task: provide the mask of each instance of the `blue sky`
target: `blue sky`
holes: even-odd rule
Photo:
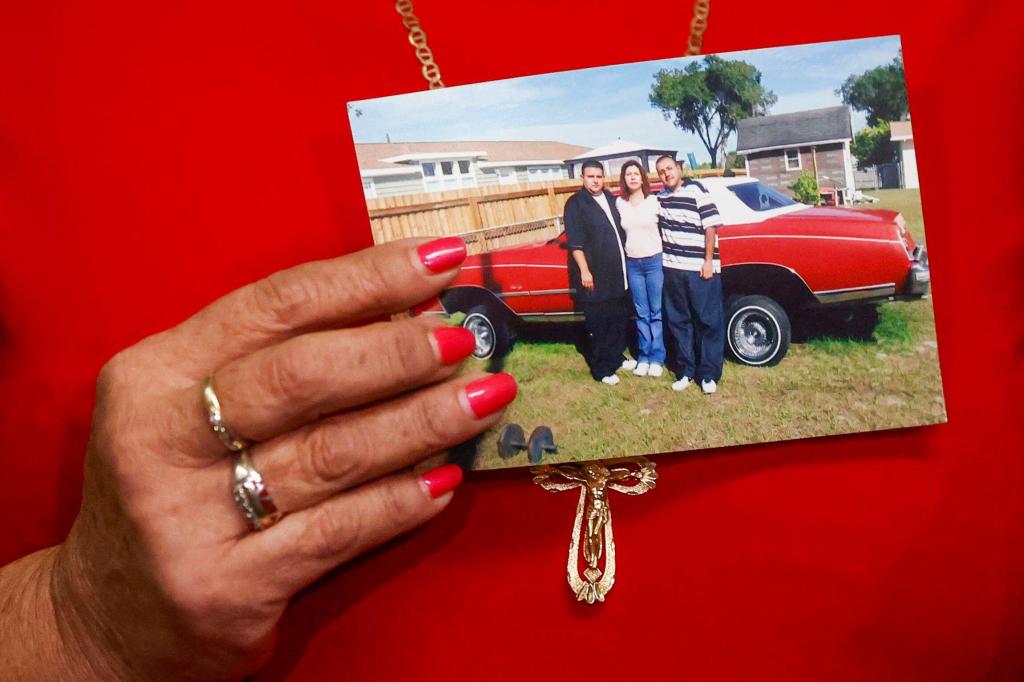
[[[647,102],[654,73],[663,68],[680,68],[702,56],[652,61],[516,78],[353,102],[363,115],[350,117],[355,142],[384,142],[388,134],[392,142],[467,140],[551,140],[597,148],[620,139],[692,153],[702,162],[710,159],[698,137],[675,127]],[[761,71],[764,85],[779,97],[770,113],[784,113],[842,104],[834,92],[847,77],[893,61],[900,48],[899,36],[872,38],[724,53],[722,57],[749,62]],[[865,114],[853,111],[854,131],[865,127]],[[735,148],[735,136],[731,137],[728,148]]]

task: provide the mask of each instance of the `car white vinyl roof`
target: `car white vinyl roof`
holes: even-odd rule
[[[747,176],[721,177],[717,177],[695,178],[695,180],[708,187],[727,187],[733,185],[742,184],[750,182],[758,182],[757,178]]]
[[[727,225],[758,223],[775,217],[807,209],[808,206],[800,203],[768,210],[755,211],[744,203],[732,192],[727,188],[738,185],[759,182],[757,178],[746,176],[734,177],[711,177],[698,180],[708,191],[712,195],[721,216]]]

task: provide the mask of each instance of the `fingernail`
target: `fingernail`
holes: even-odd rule
[[[421,480],[431,498],[435,499],[455,489],[461,482],[463,478],[462,470],[458,465],[452,464],[448,464],[436,468],[422,475]]]
[[[467,253],[465,242],[460,237],[445,237],[428,242],[419,246],[416,251],[424,265],[433,273],[440,273],[454,268],[465,260]]]
[[[442,364],[449,365],[460,361],[472,354],[476,346],[476,340],[473,333],[463,327],[440,327],[433,330],[433,335],[438,348]]]
[[[468,384],[465,388],[465,393],[470,406],[477,418],[481,418],[496,412],[511,402],[517,396],[517,385],[515,379],[507,373],[498,373]]]

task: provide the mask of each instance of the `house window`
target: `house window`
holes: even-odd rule
[[[528,167],[527,172],[527,182],[540,182],[560,179],[562,176],[560,167],[555,166],[549,167]]]
[[[785,155],[786,171],[796,171],[802,169],[799,149],[787,149]]]
[[[376,188],[375,187],[374,180],[371,178],[363,178],[362,182],[364,193],[364,199],[373,199],[377,198]]]
[[[514,168],[508,167],[500,167],[496,169],[499,180],[499,184],[504,185],[513,185],[517,184],[517,176]]]
[[[473,188],[477,186],[476,178],[469,160],[456,160],[452,159],[421,163],[424,191],[429,192]]]

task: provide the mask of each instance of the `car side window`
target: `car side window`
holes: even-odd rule
[[[794,205],[798,203],[776,190],[762,182],[749,182],[729,186],[728,189],[732,192],[749,208],[756,211],[764,211]]]

